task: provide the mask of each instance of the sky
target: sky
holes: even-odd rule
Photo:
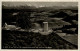
[[[78,6],[78,2],[2,2],[3,5],[8,6],[21,6],[22,5],[23,6],[28,5],[29,6],[42,7],[47,6],[45,7],[54,6]]]

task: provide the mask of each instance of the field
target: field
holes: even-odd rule
[[[70,36],[66,36],[62,38],[76,45],[78,45],[78,36],[76,35],[72,35]]]

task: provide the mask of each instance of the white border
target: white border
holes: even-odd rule
[[[1,30],[1,26],[2,14],[2,1],[7,2],[78,2],[78,13],[80,13],[79,7],[80,9],[79,5],[80,7],[79,0],[0,0],[0,12],[1,10],[0,17],[0,30]],[[79,36],[80,38],[79,32],[80,28],[79,30],[80,26],[79,27],[80,23],[79,25],[79,18],[78,21],[78,50],[70,50],[64,49],[66,50],[61,50],[57,49],[57,50],[54,49],[50,50],[46,49],[44,50],[47,51],[80,51],[79,47],[80,48],[79,44],[80,46],[79,41],[80,43],[79,39],[80,40]],[[40,50],[45,51],[41,49],[34,49],[36,50],[30,49],[1,49],[1,43],[0,44],[0,50],[3,51],[27,51],[25,50],[30,51],[42,51]],[[80,15],[78,15],[78,19],[79,17]],[[1,42],[1,38],[0,38],[0,42]],[[1,31],[0,32],[1,34]],[[1,35],[0,36],[1,37]]]

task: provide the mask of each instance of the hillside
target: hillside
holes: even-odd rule
[[[36,48],[41,49],[77,49],[78,47],[76,45],[72,44],[69,42],[68,42],[57,35],[58,34],[52,33],[48,35],[42,35],[38,33],[28,32],[12,31],[7,31],[9,30],[5,31],[7,30],[2,30],[2,34],[3,32],[2,37],[2,46],[3,44],[2,48],[4,49],[8,48],[6,49],[11,49],[15,48],[16,49],[20,48],[24,49],[28,48],[29,49],[38,49]]]

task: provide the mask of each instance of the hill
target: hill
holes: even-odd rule
[[[28,49],[26,48],[31,49],[77,49],[78,47],[76,45],[72,44],[69,42],[68,42],[57,35],[58,34],[52,33],[48,35],[42,35],[38,33],[28,32],[12,31],[4,30],[2,30],[2,46],[3,44],[2,49],[7,49],[5,48],[10,49],[14,49],[12,48],[16,49],[20,49],[18,48],[24,49]]]

